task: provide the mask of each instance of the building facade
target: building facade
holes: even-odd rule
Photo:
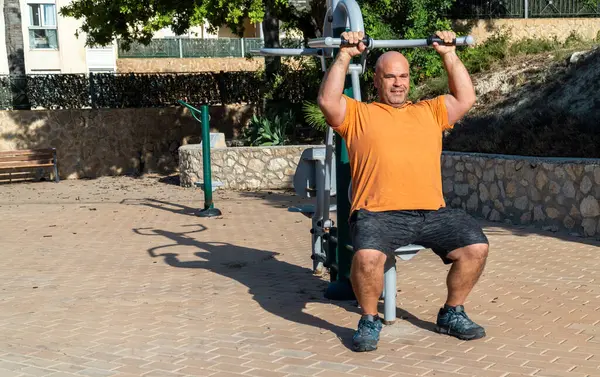
[[[118,55],[117,42],[110,46],[93,48],[85,45],[85,35],[76,36],[76,32],[82,23],[77,19],[59,16],[60,8],[69,4],[72,0],[20,0],[24,43],[24,50],[26,70],[28,74],[109,72],[116,72]],[[184,37],[205,39],[220,38],[237,38],[228,28],[221,28],[215,33],[209,33],[207,24],[201,27],[195,27]],[[8,74],[4,22],[0,28],[0,74]],[[248,22],[246,26],[245,37],[259,37],[261,27]],[[169,29],[164,29],[156,33],[155,37],[159,39],[175,37]],[[3,9],[5,0],[0,0],[0,20],[4,21]]]
[[[21,0],[21,10],[25,61],[27,73],[82,73],[108,71],[114,71],[116,66],[116,46],[110,46],[103,48],[90,48],[85,46],[85,38],[81,36],[77,37],[75,33],[81,22],[72,18],[61,17],[58,13],[61,7],[67,5],[71,0]],[[0,74],[8,73],[8,68],[5,44],[4,27],[0,31]],[[4,19],[3,13],[0,19]],[[0,14],[4,10],[0,9]]]

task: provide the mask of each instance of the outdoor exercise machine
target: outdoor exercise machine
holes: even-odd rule
[[[326,134],[324,147],[309,148],[302,153],[293,181],[294,188],[297,194],[306,198],[316,198],[315,204],[289,208],[290,211],[299,212],[313,220],[311,230],[313,269],[315,274],[322,274],[325,267],[330,271],[330,283],[325,293],[325,297],[335,300],[350,300],[355,299],[350,282],[350,272],[353,250],[351,242],[348,221],[352,196],[350,167],[348,154],[344,140],[340,136],[334,139],[333,130],[329,127]],[[340,47],[349,43],[340,36],[344,31],[365,32],[361,10],[356,0],[327,0],[327,9],[324,22],[323,33],[324,37],[309,40],[307,48],[294,49],[284,48],[264,48],[252,51],[252,54],[266,56],[313,56],[320,59],[323,72],[327,71],[326,59],[335,57]],[[434,42],[445,44],[439,37],[433,36],[423,39],[397,40],[376,40],[366,35],[362,41],[366,47],[365,51],[349,65],[344,90],[344,94],[361,102],[361,94],[359,78],[366,68],[366,57],[369,50],[376,48],[411,48],[432,46]],[[384,323],[391,324],[396,320],[396,258],[392,257],[386,261],[384,272],[384,288],[382,294],[384,301]],[[396,250],[394,254],[403,260],[409,260],[425,247],[419,245],[407,245]],[[456,37],[451,45],[469,45],[474,43],[472,36]],[[332,211],[337,211],[338,226],[329,216]],[[336,196],[337,205],[330,204],[332,196]]]
[[[214,207],[213,199],[212,195],[215,187],[212,182],[211,162],[210,153],[211,145],[210,138],[209,109],[208,105],[202,105],[200,110],[179,99],[178,103],[188,108],[195,119],[201,123],[203,167],[203,182],[194,182],[194,185],[203,189],[204,193],[204,208],[196,214],[200,217],[212,217],[221,216],[221,211],[217,208]]]

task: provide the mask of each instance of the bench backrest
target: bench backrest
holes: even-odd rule
[[[0,152],[0,167],[10,167],[14,165],[20,165],[24,163],[33,164],[50,164],[54,163],[56,150],[53,148],[49,148],[45,149],[25,150],[6,151]]]
[[[293,179],[293,186],[297,194],[303,198],[310,198],[318,196],[318,190],[325,190],[321,186],[324,182],[324,177],[325,173],[323,164],[325,159],[325,146],[308,148],[304,150],[299,160]],[[336,195],[336,176],[332,173],[331,180],[330,196]],[[333,158],[332,163],[332,172],[335,172],[335,161]],[[316,164],[318,160],[321,164]]]

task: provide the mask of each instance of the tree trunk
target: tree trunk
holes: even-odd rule
[[[9,70],[9,77],[12,97],[13,109],[30,109],[29,99],[26,93],[26,74],[24,54],[24,42],[22,24],[22,20],[19,0],[4,0],[5,39]]]
[[[274,0],[267,0],[264,2],[265,12],[263,23],[263,28],[265,47],[270,48],[280,48],[279,31],[280,33],[279,24],[279,20],[275,13],[275,4]],[[265,70],[267,82],[271,82],[275,74],[281,69],[281,57],[265,57]]]
[[[310,0],[308,9],[307,9],[298,15],[297,26],[302,32],[304,37],[305,43],[307,43],[309,39],[323,37],[323,25],[326,12],[326,2],[319,0]]]

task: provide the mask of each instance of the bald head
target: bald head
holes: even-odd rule
[[[385,53],[379,57],[376,63],[375,70],[374,84],[378,91],[380,102],[395,107],[400,107],[404,105],[408,96],[409,86],[410,81],[409,74],[409,64],[407,59],[400,53],[396,51],[391,51]]]
[[[375,72],[377,73],[385,70],[391,66],[398,65],[403,65],[408,71],[409,65],[408,61],[404,55],[399,52],[395,51],[390,51],[381,55],[378,59],[375,66]]]

